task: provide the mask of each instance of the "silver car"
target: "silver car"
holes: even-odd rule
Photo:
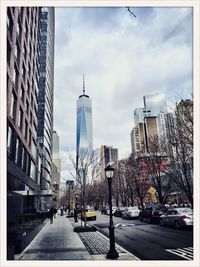
[[[193,212],[191,208],[178,208],[174,209],[169,209],[164,215],[160,216],[160,225],[165,226],[173,226],[177,228],[178,229],[188,226],[192,226],[193,224]]]
[[[124,210],[122,214],[122,218],[127,219],[140,217],[139,216],[140,211],[138,207],[134,206],[135,207],[129,207]]]

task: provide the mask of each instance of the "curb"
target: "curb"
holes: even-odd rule
[[[128,251],[123,247],[117,243],[115,241],[115,243],[119,248],[127,253],[130,257],[134,258],[134,260],[140,261],[140,259],[136,256]],[[109,238],[105,235],[100,232],[98,227],[94,225],[93,225],[96,229],[99,235],[100,235],[105,238],[109,241]]]

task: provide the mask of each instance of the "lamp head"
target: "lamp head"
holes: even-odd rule
[[[113,168],[109,165],[107,165],[106,169],[105,167],[105,172],[107,179],[112,179],[114,174],[114,168]]]

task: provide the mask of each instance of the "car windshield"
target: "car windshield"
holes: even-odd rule
[[[177,209],[180,213],[193,213],[192,209],[188,208],[181,208]]]

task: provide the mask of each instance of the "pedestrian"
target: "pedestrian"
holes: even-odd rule
[[[53,210],[54,215],[54,218],[56,218],[57,209],[58,208],[54,207],[54,212]]]
[[[52,206],[49,211],[49,215],[48,213],[50,220],[51,225],[53,222],[54,209]]]
[[[63,216],[64,212],[63,214],[63,207],[60,208],[61,214],[59,215]]]

